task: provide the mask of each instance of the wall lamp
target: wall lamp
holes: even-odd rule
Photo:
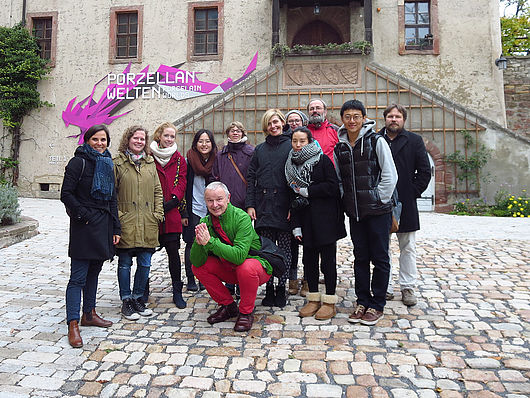
[[[501,53],[500,57],[495,60],[495,64],[498,68],[499,70],[503,70],[507,69],[507,59]]]

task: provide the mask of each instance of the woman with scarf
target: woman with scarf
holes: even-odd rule
[[[196,133],[193,139],[191,147],[186,156],[187,166],[186,209],[182,216],[183,227],[183,239],[186,243],[185,252],[185,268],[187,279],[187,287],[188,291],[196,291],[202,288],[202,284],[197,285],[191,268],[190,253],[192,245],[195,239],[195,227],[199,222],[201,218],[207,216],[207,209],[204,197],[205,186],[212,181],[212,169],[217,153],[217,149],[213,133],[206,129],[200,129]]]
[[[246,131],[242,123],[234,121],[226,128],[225,133],[228,138],[228,142],[217,155],[213,167],[212,173],[214,180],[223,182],[228,187],[230,194],[230,202],[237,207],[245,210],[245,203],[247,183],[246,179],[247,173],[254,149],[254,146],[248,144]]]
[[[306,127],[300,127],[294,130],[291,140],[292,148],[285,165],[285,176],[292,190],[294,198],[291,203],[291,219],[293,227],[293,235],[303,244],[303,256],[304,272],[309,288],[306,305],[299,310],[299,317],[306,317],[314,316],[318,320],[330,319],[336,315],[335,305],[337,301],[336,288],[337,279],[336,264],[336,241],[346,235],[343,217],[339,202],[340,198],[339,182],[333,164],[313,138],[310,130]],[[326,293],[321,295],[318,290],[319,276],[318,264],[320,255],[321,269],[324,276]]]
[[[173,303],[180,309],[186,308],[186,303],[182,297],[181,262],[179,253],[182,224],[180,211],[184,202],[186,187],[186,178],[187,166],[184,158],[179,152],[175,141],[177,128],[171,123],[167,122],[162,124],[155,130],[150,148],[154,158],[156,167],[162,188],[164,200],[164,219],[159,229],[159,241],[161,246],[165,247],[168,257],[168,262],[172,285]]]
[[[143,297],[149,275],[152,255],[159,244],[158,238],[159,226],[164,217],[162,190],[153,157],[146,150],[146,143],[148,139],[148,133],[146,129],[140,126],[130,126],[124,133],[120,143],[118,156],[114,158],[116,186],[119,215],[122,228],[122,237],[117,247],[118,261],[118,281],[122,306],[121,313],[128,320],[138,320],[142,316],[152,316],[152,310],[146,307]],[[134,256],[137,264],[132,292],[130,285],[131,269]]]
[[[112,158],[107,148],[110,143],[109,131],[105,125],[96,125],[89,128],[84,135],[84,143],[76,149],[74,156],[67,164],[61,191],[61,200],[64,204],[70,217],[69,244],[68,254],[71,258],[71,270],[66,292],[66,310],[68,329],[68,341],[73,348],[83,347],[83,343],[79,329],[79,321],[82,326],[110,327],[113,322],[102,319],[95,311],[98,277],[104,261],[114,257],[114,247],[120,240],[121,231],[117,207]],[[83,316],[79,316],[81,300],[83,296]]]
[[[291,148],[289,135],[282,133],[286,122],[283,113],[278,109],[268,109],[262,117],[262,129],[266,136],[265,141],[256,147],[247,174],[248,187],[245,205],[252,220],[255,220],[255,228],[259,235],[264,236],[277,243],[278,247],[284,251],[287,269],[284,275],[280,277],[275,291],[272,276],[267,283],[265,296],[261,305],[268,306],[286,307],[286,291],[285,287],[291,263],[291,243],[289,217],[289,188],[284,174],[285,163]]]

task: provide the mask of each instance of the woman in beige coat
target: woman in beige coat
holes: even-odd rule
[[[136,320],[143,316],[152,316],[152,311],[146,307],[142,298],[145,290],[151,263],[151,257],[159,243],[158,238],[159,225],[164,218],[162,190],[156,169],[153,157],[146,152],[146,144],[148,140],[148,133],[146,129],[140,126],[132,126],[125,131],[120,142],[119,153],[114,159],[114,166],[118,204],[118,213],[122,227],[122,237],[117,247],[118,261],[118,278],[122,308],[121,312],[124,317],[131,320]],[[133,256],[137,258],[137,267],[132,292],[130,286],[130,277]]]

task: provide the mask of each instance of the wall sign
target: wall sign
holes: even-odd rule
[[[149,72],[149,65],[138,73],[130,73],[131,63],[126,67],[122,73],[110,73],[94,85],[91,94],[76,104],[77,96],[70,100],[62,114],[62,118],[66,127],[73,125],[80,127],[80,133],[68,137],[78,137],[78,143],[82,144],[84,134],[90,127],[96,124],[110,124],[115,120],[129,113],[132,109],[126,111],[121,114],[117,114],[121,109],[134,100],[138,99],[169,98],[180,100],[211,94],[221,94],[248,77],[256,69],[258,52],[256,53],[242,76],[234,82],[230,77],[219,84],[203,81],[198,78],[199,72],[192,72],[179,69],[182,64],[175,66],[160,65],[155,72]],[[106,80],[107,86],[100,98],[96,102],[94,95],[97,86]]]

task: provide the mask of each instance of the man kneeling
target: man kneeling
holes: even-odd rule
[[[235,331],[241,332],[250,330],[253,323],[253,314],[258,286],[267,282],[272,274],[272,267],[267,261],[259,257],[249,256],[249,249],[259,250],[261,246],[261,241],[254,229],[249,215],[244,211],[230,204],[230,194],[226,186],[220,182],[213,182],[206,187],[204,196],[209,213],[206,217],[202,218],[195,229],[195,240],[192,246],[190,256],[194,274],[204,286],[214,301],[220,305],[219,309],[206,319],[211,324],[222,322],[236,316]],[[239,309],[228,289],[224,286],[223,282],[240,285],[240,302]]]

